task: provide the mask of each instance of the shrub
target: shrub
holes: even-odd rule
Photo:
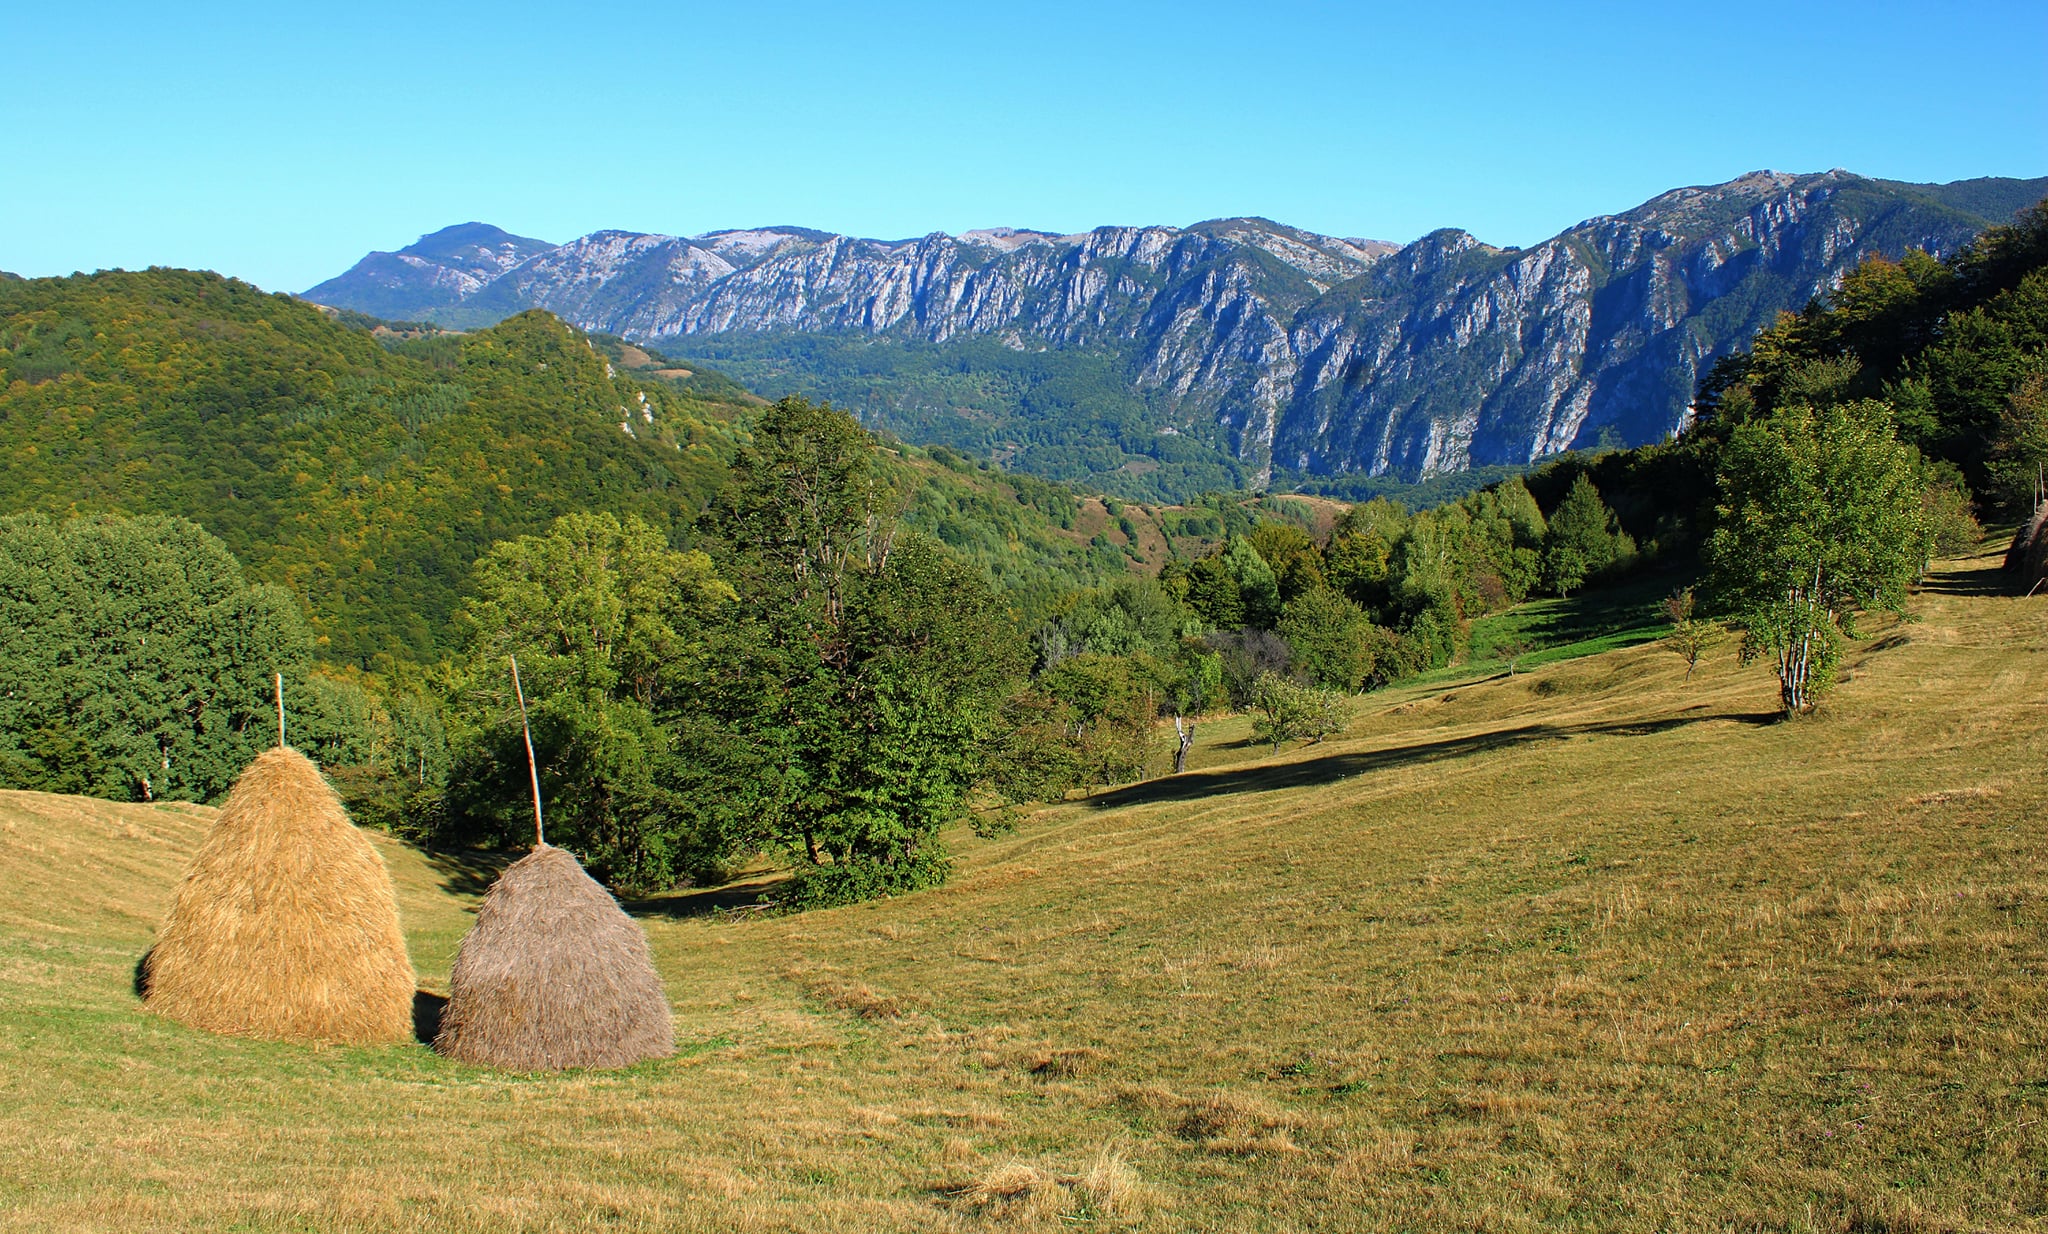
[[[1252,703],[1256,711],[1251,730],[1255,739],[1270,742],[1275,753],[1283,742],[1298,739],[1312,744],[1344,731],[1350,723],[1350,707],[1348,701],[1336,691],[1303,686],[1272,672],[1259,677],[1253,691]]]

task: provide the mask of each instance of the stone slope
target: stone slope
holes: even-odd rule
[[[801,377],[807,335],[937,345],[984,337],[1021,351],[1076,350],[1111,356],[1162,432],[1218,441],[1260,483],[1274,473],[1428,476],[1489,464],[1519,464],[1575,446],[1653,442],[1684,426],[1698,376],[1782,310],[1799,308],[1868,256],[1916,246],[1947,253],[1993,221],[1950,202],[2019,200],[2048,182],[1974,181],[1959,187],[1899,185],[1836,171],[1804,176],[1760,171],[1721,185],[1675,189],[1622,214],[1592,218],[1528,249],[1497,249],[1460,230],[1438,231],[1405,246],[1317,235],[1261,219],[1214,220],[1189,227],[1105,227],[1073,236],[1004,228],[886,242],[784,226],[681,237],[604,230],[557,247],[453,228],[396,254],[377,254],[307,296],[362,311],[472,325],[540,306],[577,325],[688,351],[691,340],[758,338]]]

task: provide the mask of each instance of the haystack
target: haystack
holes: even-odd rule
[[[274,1039],[369,1044],[411,1039],[415,977],[401,932],[392,882],[380,855],[354,825],[312,761],[282,746],[262,753],[241,775],[183,879],[144,972],[148,1009],[209,1031]]]
[[[568,852],[542,844],[504,871],[485,895],[474,926],[459,948],[435,1049],[456,1059],[511,1070],[620,1067],[674,1053],[671,1014],[642,930]]]
[[[2017,575],[2017,584],[2023,591],[2035,588],[2048,581],[2048,502],[2041,502],[2036,508],[2030,519],[2020,527],[2005,559],[2004,569]]]

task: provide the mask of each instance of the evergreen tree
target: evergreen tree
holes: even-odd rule
[[[1586,580],[1611,566],[1622,552],[1624,539],[1593,482],[1582,472],[1548,522],[1543,547],[1543,579],[1547,588],[1561,597],[1578,589]]]

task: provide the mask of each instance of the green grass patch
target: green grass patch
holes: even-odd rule
[[[1662,570],[1628,578],[1572,597],[1529,600],[1506,611],[1481,617],[1471,623],[1469,648],[1463,661],[1404,681],[1397,685],[1426,686],[1486,677],[1507,671],[1510,659],[1503,649],[1518,643],[1529,649],[1516,660],[1517,671],[1640,645],[1663,637],[1671,627],[1661,608],[1665,597],[1688,580],[1680,571]]]

